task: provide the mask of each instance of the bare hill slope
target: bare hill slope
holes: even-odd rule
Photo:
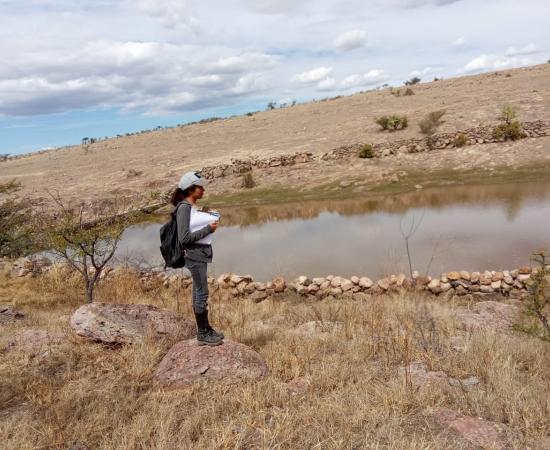
[[[67,199],[96,200],[116,196],[132,196],[173,186],[182,172],[250,156],[265,157],[307,150],[318,154],[349,143],[364,142],[374,143],[420,136],[418,121],[429,112],[442,109],[447,111],[441,132],[449,132],[494,123],[503,104],[511,104],[518,108],[521,121],[550,120],[550,64],[420,84],[413,87],[415,95],[396,97],[389,89],[358,94],[328,101],[321,101],[203,124],[198,124],[126,137],[114,138],[91,145],[87,153],[79,146],[29,155],[2,163],[0,167],[0,183],[15,177],[23,183],[23,194],[36,198],[44,198],[44,189],[56,190]],[[381,133],[373,120],[378,116],[391,113],[404,114],[409,117],[409,128],[395,133]]]

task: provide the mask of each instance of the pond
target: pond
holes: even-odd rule
[[[317,276],[335,275],[346,276],[368,276],[374,279],[393,273],[410,273],[404,237],[414,230],[408,239],[413,270],[434,275],[451,270],[505,270],[528,264],[531,253],[540,248],[550,249],[550,181],[544,182],[426,188],[409,193],[336,200],[307,201],[296,203],[219,209],[222,217],[214,239],[214,261],[209,270],[214,276],[227,272],[252,275],[257,281],[266,281],[277,275],[292,279],[300,275]],[[142,260],[154,265],[161,262],[159,250],[159,230],[165,218],[160,218],[160,223],[150,222],[133,226],[125,231],[117,253],[118,258]]]

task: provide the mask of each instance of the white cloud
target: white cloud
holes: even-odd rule
[[[512,56],[527,55],[535,53],[537,53],[538,49],[535,43],[530,43],[525,46],[520,48],[517,48],[513,46],[508,48],[505,53],[506,56]]]
[[[461,47],[465,45],[466,43],[466,41],[465,37],[462,36],[457,38],[453,41],[453,45],[456,47]]]
[[[47,48],[47,58],[43,49],[37,48],[21,57],[13,49],[13,57],[8,57],[0,68],[0,115],[21,115],[44,114],[68,110],[107,106],[120,108],[124,110],[145,110],[153,112],[179,111],[226,104],[254,93],[260,92],[269,86],[262,76],[277,60],[270,55],[257,52],[233,54],[227,49],[212,47],[201,47],[151,42],[125,42],[95,41],[69,51],[65,47]],[[2,53],[8,56],[8,50],[4,48]]]
[[[535,64],[535,60],[531,58],[522,58],[505,56],[491,55],[484,54],[473,59],[464,66],[460,73],[478,73],[488,71],[492,71],[501,70],[509,68],[518,67]]]
[[[334,89],[336,85],[336,81],[335,79],[331,77],[327,77],[319,82],[316,87],[318,91],[329,91]]]
[[[425,76],[429,74],[435,72],[433,71],[437,70],[431,67],[427,67],[421,70],[415,70],[411,72],[410,72],[409,76],[414,77],[420,77]]]
[[[320,67],[304,72],[294,75],[291,79],[291,81],[297,82],[305,84],[311,84],[322,80],[328,76],[333,70],[331,67]]]
[[[333,44],[335,48],[339,51],[347,51],[359,48],[365,46],[366,36],[366,32],[362,30],[352,30],[339,35],[335,40]]]
[[[257,12],[265,14],[283,14],[298,9],[307,3],[308,3],[308,0],[245,0],[245,4],[250,8]]]
[[[375,69],[363,74],[354,74],[347,77],[343,79],[340,83],[340,87],[344,90],[356,87],[366,86],[370,86],[387,80],[388,76],[384,70]]]
[[[135,5],[139,11],[149,15],[158,19],[167,27],[174,28],[185,26],[195,30],[199,27],[200,23],[199,19],[192,14],[189,3],[185,0],[139,0],[135,1],[129,0],[131,4]]]

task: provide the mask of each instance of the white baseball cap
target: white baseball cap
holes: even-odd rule
[[[200,186],[204,187],[208,185],[208,180],[201,175],[200,172],[186,172],[181,178],[178,186],[182,191],[192,186]]]
[[[208,180],[201,176],[200,172],[186,172],[181,178],[178,184],[178,186],[182,191],[194,185],[200,186],[204,187],[208,185]]]

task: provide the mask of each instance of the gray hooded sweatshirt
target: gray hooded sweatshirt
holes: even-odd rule
[[[211,245],[205,244],[196,244],[197,241],[205,237],[212,232],[212,228],[208,225],[194,232],[190,232],[190,219],[192,206],[188,201],[184,200],[178,203],[176,217],[178,238],[181,244],[185,247],[186,251],[185,258],[196,261],[208,262],[212,262],[213,253]]]

